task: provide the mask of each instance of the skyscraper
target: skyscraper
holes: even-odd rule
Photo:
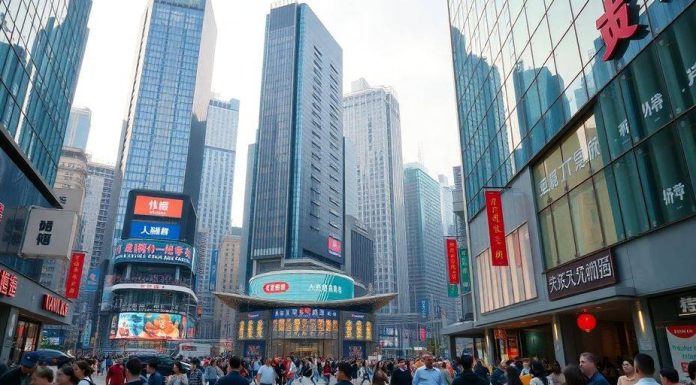
[[[443,226],[443,235],[456,235],[455,219],[453,209],[453,194],[454,188],[449,183],[447,176],[439,174],[438,179],[440,187],[441,214]]]
[[[343,241],[343,138],[341,101],[342,89],[342,49],[307,4],[295,3],[273,8],[267,18],[259,125],[257,136],[255,171],[253,175],[253,210],[250,214],[250,246],[247,253],[254,261],[254,274],[290,266],[310,266],[339,269],[343,264],[341,251],[329,247]]]
[[[387,87],[372,87],[363,79],[352,83],[352,92],[343,98],[345,136],[355,144],[358,174],[357,185],[359,218],[368,227],[374,230],[375,248],[375,292],[380,293],[399,292],[398,303],[395,302],[384,308],[388,313],[409,312],[408,268],[406,250],[403,184],[403,172],[399,104],[394,91]]]
[[[243,264],[240,252],[241,248],[241,228],[231,228],[232,235],[224,235],[216,248],[218,252],[218,256],[216,276],[210,276],[211,280],[215,280],[215,290],[219,292],[234,292],[238,291],[240,284],[240,280],[245,279],[239,273],[240,266]],[[235,333],[234,311],[227,306],[219,299],[215,297],[214,314],[213,318],[216,323],[215,330],[218,338],[222,340],[233,340]]]
[[[91,120],[91,110],[86,107],[73,107],[70,112],[68,123],[63,144],[66,147],[72,147],[81,149],[82,151],[86,151],[86,148],[90,130]]]
[[[439,319],[445,311],[449,317],[454,318],[454,301],[448,297],[447,276],[444,241],[441,214],[440,189],[439,183],[429,176],[420,164],[407,164],[404,170],[404,194],[406,217],[407,239],[407,252],[409,268],[409,289],[411,301],[410,305],[412,313],[422,312],[424,306],[429,317]]]
[[[207,246],[205,252],[199,251],[199,258],[198,262],[201,273],[197,281],[197,291],[202,309],[202,315],[198,330],[198,336],[205,339],[216,338],[213,334],[214,299],[211,293],[215,288],[210,283],[217,268],[213,255],[219,251],[218,246],[222,237],[230,231],[234,172],[239,109],[239,101],[235,99],[227,101],[214,99],[209,102],[199,201],[198,206],[198,232],[207,232]]]
[[[191,197],[195,206],[199,192],[206,118],[208,107],[216,31],[213,13],[209,0],[150,0],[142,27],[134,81],[120,145],[117,169],[118,204],[114,208],[116,212],[114,233],[117,237],[121,232],[129,191],[133,189],[145,189],[184,193]]]

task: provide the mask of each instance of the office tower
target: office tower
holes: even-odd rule
[[[357,282],[356,293],[357,297],[374,291],[375,245],[374,231],[368,227],[358,219],[350,215],[346,215],[345,220],[345,227],[346,231],[344,248],[346,267],[345,272],[353,278]],[[363,292],[357,291],[358,287]]]
[[[420,164],[406,164],[404,174],[404,197],[406,213],[407,243],[407,252],[409,267],[409,287],[412,313],[422,312],[423,303],[426,304],[428,316],[435,319],[445,318],[444,313],[450,318],[454,318],[454,301],[448,297],[447,273],[445,253],[445,246],[441,215],[440,184],[431,177]]]
[[[211,274],[210,287],[210,291],[225,292],[240,292],[240,282],[243,277],[239,273],[240,266],[243,264],[241,256],[241,228],[232,228],[229,235],[224,235],[216,248],[217,256],[217,267],[214,278]],[[236,323],[234,319],[234,311],[219,299],[215,297],[214,314],[213,320],[217,323],[216,330],[217,338],[231,341],[234,337]]]
[[[209,289],[209,282],[216,267],[211,265],[216,262],[212,257],[217,251],[222,236],[230,231],[231,223],[232,200],[239,108],[239,100],[233,99],[228,101],[213,99],[209,102],[199,200],[198,205],[198,231],[207,233],[207,246],[205,251],[198,249],[198,267],[200,271],[197,282],[197,293],[202,310],[202,315],[197,331],[198,337],[206,339],[217,338],[213,333],[214,298]]]
[[[91,119],[91,110],[86,107],[73,107],[70,112],[68,123],[63,144],[64,147],[72,147],[80,149],[85,152],[90,131]]]
[[[121,232],[129,191],[133,189],[147,189],[188,194],[196,205],[199,192],[205,131],[205,123],[208,107],[216,31],[212,7],[208,0],[150,0],[146,12],[140,35],[134,79],[120,145],[117,167],[118,202],[114,207],[116,212],[114,233],[117,238]]]
[[[340,247],[343,237],[343,138],[341,101],[342,87],[342,49],[307,4],[289,4],[272,9],[267,17],[259,128],[257,135],[255,169],[253,175],[253,206],[248,223],[250,234],[249,256],[254,262],[254,274],[292,266],[319,267],[339,270],[343,264]]]
[[[392,313],[409,311],[408,268],[406,253],[405,225],[403,191],[403,172],[399,104],[394,91],[387,87],[370,87],[364,78],[352,83],[352,92],[343,98],[345,136],[355,144],[358,175],[358,218],[374,231],[375,243],[375,259],[374,288],[377,293],[399,292],[398,302],[393,302],[382,310]]]
[[[456,235],[455,220],[453,209],[453,194],[454,188],[449,184],[447,176],[439,174],[438,179],[440,186],[441,214],[443,225],[443,234],[452,236]]]

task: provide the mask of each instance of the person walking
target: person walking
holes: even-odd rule
[[[508,365],[506,369],[505,375],[506,381],[506,385],[523,385],[519,375],[519,371],[512,365]]]
[[[580,363],[579,367],[582,372],[588,379],[588,385],[609,385],[609,383],[603,375],[598,371],[597,364],[597,358],[593,353],[585,352],[580,355],[579,363]]]
[[[259,385],[272,385],[276,384],[277,374],[276,370],[272,367],[272,363],[271,359],[266,359],[265,364],[259,368],[257,373],[256,380]]]
[[[219,377],[218,374],[217,368],[215,364],[214,360],[210,360],[205,368],[204,373],[204,380],[206,384],[204,385],[216,385],[216,383]]]
[[[75,375],[71,365],[69,364],[65,364],[57,370],[55,377],[56,385],[76,385],[79,381]]]
[[[144,382],[141,376],[142,370],[142,365],[141,361],[137,358],[133,358],[126,361],[125,369],[126,385],[145,385],[145,380]],[[161,385],[161,380],[159,384]]]
[[[163,378],[159,372],[157,372],[157,362],[147,362],[146,370],[148,375],[147,380],[147,385],[164,385],[164,381]],[[128,362],[126,365],[126,370],[128,367]]]
[[[190,371],[188,375],[188,381],[189,385],[203,385],[203,373],[200,367],[200,360],[197,358],[193,358],[190,362],[191,367]]]
[[[415,372],[413,378],[413,385],[444,385],[444,381],[442,377],[439,372],[439,370],[433,367],[433,358],[430,354],[425,354],[422,358],[424,365],[418,368]],[[471,364],[468,370],[471,370],[473,365],[473,358]]]
[[[660,381],[661,385],[679,385],[679,373],[675,369],[671,368],[664,368],[659,371],[660,377]]]
[[[462,367],[462,371],[460,375],[454,379],[452,385],[486,385],[490,383],[473,372],[474,360],[473,356],[469,355],[463,355],[460,359],[460,363]],[[427,366],[427,360],[426,363]]]
[[[351,371],[352,369],[350,364],[346,362],[342,362],[337,365],[336,377],[337,381],[336,385],[352,385],[351,378]]]
[[[31,385],[52,385],[54,378],[54,374],[52,370],[47,366],[43,366],[36,369],[32,375],[31,380]]]
[[[560,365],[557,361],[553,361],[550,366],[550,372],[548,376],[549,384],[552,385],[565,385],[565,379],[561,369]]]
[[[393,372],[390,381],[390,385],[412,385],[413,377],[411,373],[406,364],[406,360],[402,359],[398,359],[397,368]]]
[[[106,373],[106,377],[105,382],[106,385],[125,385],[125,369],[122,363],[122,359],[117,359],[113,365],[110,365]]]
[[[376,364],[372,380],[372,385],[387,385],[388,381],[388,377],[386,371],[385,365],[381,360]],[[438,385],[443,385],[442,383]],[[440,380],[442,380],[441,378],[440,376]],[[437,371],[437,369],[434,370]]]
[[[638,381],[640,379],[636,376],[635,369],[632,362],[628,360],[623,360],[622,367],[623,375],[618,378],[617,385],[635,385]]]
[[[19,365],[15,368],[8,371],[0,377],[0,384],[5,385],[25,385],[29,384],[32,375],[36,368],[38,361],[38,355],[33,352],[28,352],[23,355]]]
[[[564,375],[566,385],[587,385],[589,381],[588,377],[582,371],[579,366],[572,364],[566,366],[563,372],[563,377]]]
[[[493,371],[490,378],[490,385],[503,385],[507,383],[506,373],[507,365],[507,361],[501,360],[499,364]]]
[[[635,370],[635,375],[638,379],[635,385],[660,385],[653,377],[655,373],[655,368],[654,359],[650,356],[643,353],[639,353],[634,357],[633,366]]]
[[[322,375],[324,379],[326,385],[329,385],[332,373],[330,361],[329,363],[328,359],[326,362],[325,360],[322,370]]]
[[[546,371],[543,366],[542,362],[535,360],[530,363],[530,374],[532,378],[530,382],[531,385],[549,385],[548,377],[547,379],[546,375]]]
[[[185,373],[183,367],[182,363],[177,361],[173,364],[172,369],[172,373],[167,379],[167,385],[189,385],[188,378]]]
[[[249,385],[249,380],[245,378],[241,375],[242,363],[241,359],[236,356],[232,356],[229,360],[229,364],[228,366],[229,370],[228,374],[218,379],[217,385]]]
[[[95,385],[95,384],[91,377],[93,373],[93,368],[88,362],[83,360],[78,360],[73,365],[73,369],[77,378],[79,379],[78,385]]]

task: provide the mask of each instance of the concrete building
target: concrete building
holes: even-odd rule
[[[243,292],[241,280],[244,276],[240,276],[240,267],[243,263],[241,256],[241,228],[233,228],[231,232],[235,235],[224,235],[217,249],[218,250],[216,275],[214,280],[210,282],[210,290],[213,291],[230,293],[235,292]],[[214,319],[217,324],[215,334],[221,340],[230,341],[234,339],[236,330],[235,311],[223,303],[219,298],[215,298],[214,313]]]
[[[214,298],[208,288],[212,272],[218,267],[212,266],[212,254],[220,251],[217,248],[224,234],[228,234],[231,228],[232,198],[239,112],[239,100],[233,99],[228,101],[213,99],[209,102],[199,201],[198,206],[198,231],[207,233],[207,246],[205,251],[199,249],[197,291],[202,309],[202,314],[197,331],[197,338],[210,339],[217,337],[214,332]]]
[[[85,152],[88,141],[91,123],[91,110],[86,107],[73,107],[71,109],[63,145],[65,147],[78,148]]]

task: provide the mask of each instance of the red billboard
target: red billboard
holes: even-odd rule
[[[183,200],[160,197],[156,197],[143,195],[138,195],[136,198],[134,208],[134,214],[139,215],[163,217],[174,218],[181,218],[183,209]]]
[[[506,244],[505,231],[501,195],[501,191],[486,191],[485,195],[489,232],[490,246],[492,261],[492,266],[509,266]]]
[[[81,281],[84,262],[85,256],[84,252],[73,251],[66,281],[66,287],[65,292],[66,298],[70,299],[74,299],[78,298]]]
[[[447,266],[448,270],[449,284],[459,284],[460,280],[459,259],[457,243],[456,239],[446,239]]]
[[[328,249],[329,253],[336,256],[340,256],[341,254],[342,248],[342,244],[340,240],[335,239],[332,237],[328,237]]]

